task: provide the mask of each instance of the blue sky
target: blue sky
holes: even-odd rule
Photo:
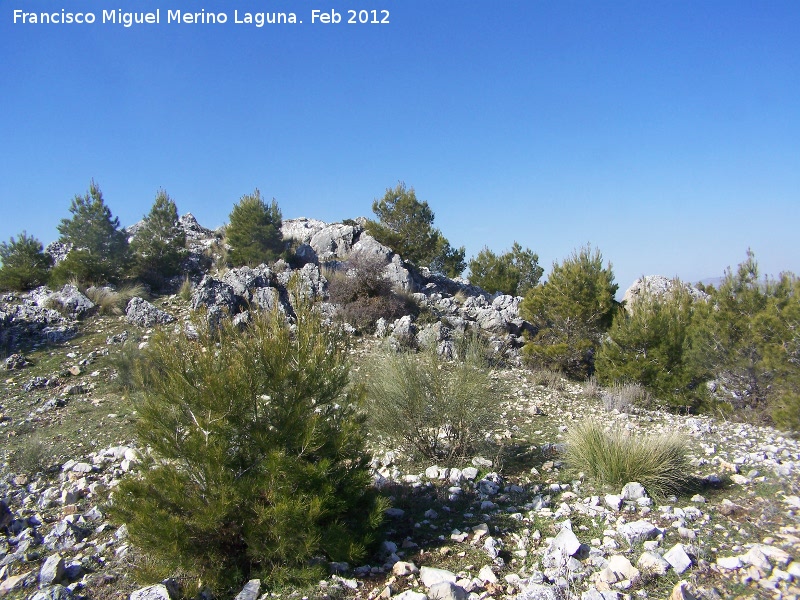
[[[0,0],[0,201],[3,207],[0,240],[26,230],[46,243],[58,237],[56,228],[74,194],[85,192],[92,177],[99,183],[112,212],[129,225],[147,213],[159,187],[166,188],[182,212],[192,212],[207,227],[222,225],[238,197],[257,188],[278,201],[285,218],[304,216],[330,221],[370,214],[371,201],[402,179],[433,207],[437,225],[454,246],[466,245],[468,258],[485,246],[501,252],[515,240],[537,252],[545,268],[590,241],[611,261],[622,291],[640,274],[677,275],[689,280],[718,276],[753,249],[764,273],[800,272],[797,230],[800,223],[800,7],[797,2],[674,1],[662,2],[411,0],[236,0],[117,0]],[[348,7],[391,11],[389,25],[311,24],[311,10],[337,9],[346,21]],[[14,25],[13,10],[96,12],[95,25]],[[303,24],[254,26],[233,23],[233,11],[294,11]],[[103,8],[136,11],[161,10],[162,24],[124,26],[99,23]],[[165,24],[167,9],[226,11],[226,25]]]

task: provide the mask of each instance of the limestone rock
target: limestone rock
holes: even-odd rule
[[[131,593],[129,600],[171,600],[167,587],[163,584],[157,584],[135,590],[135,591]]]
[[[669,600],[697,600],[697,596],[692,592],[687,582],[682,581],[675,585],[669,598]]]
[[[623,500],[632,501],[647,497],[646,489],[638,482],[629,482],[622,488],[621,496]]]
[[[97,306],[90,300],[73,285],[65,284],[62,289],[49,295],[45,300],[45,306],[56,307],[58,311],[74,319],[81,319],[86,317],[95,312]]]
[[[676,544],[666,553],[665,553],[663,558],[669,563],[678,574],[682,573],[692,565],[692,561],[686,552],[682,544]]]
[[[235,600],[257,600],[259,597],[261,582],[259,579],[253,579],[248,581],[240,592],[236,595]]]
[[[126,309],[126,319],[129,323],[144,328],[152,327],[161,324],[167,324],[175,321],[175,317],[153,305],[140,297],[133,297],[129,302]]]
[[[425,587],[429,588],[435,584],[445,582],[455,583],[457,579],[456,575],[452,572],[448,570],[424,566],[420,568],[419,577]]]
[[[631,546],[645,541],[655,539],[660,534],[660,530],[648,521],[640,520],[635,522],[623,524],[617,529],[618,533],[622,535]]]
[[[466,600],[467,596],[467,592],[461,587],[455,584],[455,582],[444,581],[431,585],[428,591],[428,598],[431,600]]]
[[[65,567],[64,559],[58,554],[53,554],[47,558],[40,569],[39,576],[39,583],[40,587],[52,585],[60,582],[64,575]]]
[[[420,572],[416,565],[413,562],[399,561],[392,566],[392,571],[395,576],[406,576]]]
[[[661,556],[654,552],[644,552],[638,559],[637,564],[638,570],[657,575],[665,575],[671,565]]]
[[[694,300],[706,300],[709,296],[705,293],[690,285],[677,280],[658,275],[653,276],[647,276],[635,280],[626,291],[623,297],[623,301],[626,308],[630,313],[633,310],[636,303],[646,298],[663,298],[672,294],[678,289],[682,288],[686,290]]]

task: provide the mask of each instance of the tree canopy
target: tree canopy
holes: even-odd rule
[[[400,182],[396,187],[387,189],[383,199],[373,201],[372,209],[379,221],[368,221],[366,229],[370,235],[399,254],[404,259],[410,261],[418,266],[427,266],[433,271],[453,277],[460,275],[466,267],[464,247],[454,249],[440,231],[433,227],[435,215],[426,201],[418,201],[414,188],[407,188],[404,182]]]
[[[70,205],[71,218],[61,220],[58,230],[61,235],[60,242],[71,244],[72,248],[66,259],[60,262],[54,270],[54,277],[59,281],[64,281],[72,277],[87,283],[118,282],[124,275],[129,262],[129,249],[127,237],[120,227],[119,218],[113,217],[109,208],[105,203],[100,188],[93,179],[86,195],[76,195]]]
[[[604,268],[601,252],[587,245],[560,263],[555,263],[546,283],[538,285],[530,290],[520,306],[521,315],[535,326],[539,332],[525,345],[524,351],[529,361],[560,370],[573,377],[582,378],[592,373],[594,366],[594,355],[603,334],[611,325],[614,312],[618,305],[614,298],[618,287],[615,283],[610,263]]]
[[[43,252],[43,247],[40,241],[33,237],[29,237],[24,230],[16,240],[13,236],[8,243],[4,242],[0,243],[0,259],[2,263],[0,270],[0,289],[28,290],[47,283],[52,262],[52,258]]]
[[[491,293],[500,292],[504,294],[519,296],[524,296],[529,290],[537,285],[543,273],[543,269],[538,263],[538,255],[534,253],[528,248],[523,249],[519,243],[514,242],[510,251],[497,255],[487,247],[482,248],[478,255],[469,261],[470,275],[470,281]]]
[[[282,214],[275,199],[268,205],[263,199],[260,192],[257,188],[252,194],[244,195],[234,207],[229,217],[229,223],[226,229],[226,236],[230,249],[228,256],[229,263],[235,267],[246,265],[252,266],[277,260],[285,249],[281,230],[282,222]]]
[[[131,248],[135,262],[134,272],[137,277],[156,287],[161,287],[165,278],[176,275],[179,271],[180,264],[186,254],[185,243],[185,233],[179,224],[177,206],[170,196],[163,190],[159,190],[152,207],[131,243]]]

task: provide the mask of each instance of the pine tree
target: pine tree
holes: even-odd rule
[[[543,273],[543,269],[538,263],[538,255],[534,253],[528,248],[523,249],[520,244],[514,241],[511,250],[498,256],[487,247],[483,248],[475,258],[471,259],[469,263],[471,283],[479,286],[491,293],[499,292],[505,294],[520,296],[524,296],[529,290],[537,285]]]
[[[0,243],[0,259],[2,263],[0,270],[0,289],[19,290],[28,290],[46,284],[49,277],[49,272],[52,265],[52,258],[43,252],[43,247],[40,241],[33,237],[28,237],[24,230],[16,240],[13,236],[8,243],[4,242]]]
[[[176,204],[164,190],[159,190],[149,214],[145,217],[144,222],[131,243],[131,249],[134,259],[134,273],[136,277],[157,288],[162,286],[165,278],[178,274],[181,262],[186,255],[185,242],[185,233],[178,221],[178,213]]]
[[[278,579],[307,572],[318,578],[320,574],[307,566],[311,557],[323,556],[336,561],[362,561],[386,507],[371,485],[370,458],[366,451],[362,387],[350,385],[345,338],[323,325],[317,313],[297,302],[295,324],[290,327],[279,311],[258,315],[245,332],[226,321],[217,330],[202,329],[196,342],[179,335],[158,334],[151,342],[138,380],[143,395],[138,404],[140,444],[151,447],[156,460],[137,477],[124,480],[115,494],[113,508],[118,519],[128,525],[132,541],[148,553],[160,578],[180,571],[196,576],[216,592],[231,593],[252,577]]]
[[[639,383],[657,398],[676,408],[696,408],[699,401],[699,377],[687,363],[684,353],[692,322],[695,301],[681,282],[675,280],[671,293],[661,297],[646,293],[629,310],[617,309],[612,325],[599,349],[595,363],[598,381],[603,384],[626,383]]]
[[[71,218],[61,220],[58,230],[61,235],[60,242],[72,244],[72,249],[65,259],[54,268],[53,277],[57,282],[62,283],[73,277],[84,283],[98,283],[117,282],[122,279],[129,262],[129,248],[126,235],[120,228],[119,219],[113,216],[105,202],[99,186],[92,180],[89,190],[84,196],[76,195],[70,206]]]
[[[524,352],[530,362],[560,370],[571,377],[582,378],[592,373],[594,366],[594,355],[603,334],[611,324],[617,304],[614,297],[618,287],[613,281],[613,272],[610,264],[604,268],[601,253],[586,246],[560,263],[555,263],[546,283],[532,288],[527,294],[520,307],[521,315],[535,326],[539,332],[524,346]]]
[[[792,413],[800,406],[798,350],[800,343],[800,286],[794,276],[786,274],[776,281],[760,280],[758,264],[750,250],[735,272],[728,270],[723,281],[705,306],[698,309],[687,344],[686,359],[708,379],[717,381],[719,397],[741,416],[748,415],[761,420],[776,418],[784,425],[795,427],[800,423],[800,417]]]
[[[379,220],[367,222],[367,232],[382,244],[397,252],[402,258],[420,266],[427,266],[433,271],[453,277],[461,274],[466,266],[464,261],[465,251],[463,247],[455,249],[437,228],[433,228],[434,214],[427,202],[417,200],[414,188],[409,189],[401,182],[394,188],[387,189],[383,199],[373,201],[372,209]]]
[[[282,215],[275,199],[268,206],[262,197],[260,192],[257,188],[253,194],[244,195],[234,207],[229,217],[229,223],[226,229],[227,242],[231,248],[228,254],[229,263],[235,267],[246,265],[254,266],[276,260],[281,256],[284,246],[281,229]]]

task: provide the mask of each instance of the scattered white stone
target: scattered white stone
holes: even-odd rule
[[[635,567],[631,563],[625,556],[619,555],[616,555],[609,557],[607,566],[617,575],[627,580],[634,581],[640,577],[640,571]]]
[[[258,579],[252,579],[247,582],[241,591],[237,595],[234,600],[258,600],[261,585],[261,581]]]
[[[474,540],[478,540],[485,535],[489,535],[489,527],[486,523],[482,523],[473,527],[472,530],[474,534]]]
[[[452,582],[443,581],[432,585],[428,591],[428,596],[429,600],[466,600],[467,596],[467,592],[461,587]]]
[[[767,544],[760,544],[755,546],[754,546],[772,561],[780,565],[788,565],[792,558],[788,553],[778,547]]]
[[[131,593],[130,600],[171,600],[169,594],[167,587],[163,584],[154,585],[139,589]]]
[[[751,565],[767,573],[772,567],[766,555],[760,550],[758,546],[754,546],[744,555],[740,557],[742,563]]]
[[[645,488],[641,484],[637,482],[628,482],[623,488],[621,494],[623,500],[628,500],[633,501],[647,496]]]
[[[731,570],[735,570],[739,569],[743,566],[741,561],[738,556],[733,556],[731,557],[717,557],[716,562],[718,566],[724,569]]]
[[[627,523],[622,525],[618,528],[617,532],[622,535],[631,546],[647,540],[655,539],[662,532],[649,521],[641,520],[631,523]]]
[[[478,578],[483,582],[488,583],[497,583],[497,578],[490,565],[486,565],[482,567],[478,574]]]
[[[65,568],[65,564],[63,558],[57,553],[48,557],[43,564],[39,573],[39,585],[42,587],[54,584],[59,583],[63,577]]]
[[[418,592],[411,590],[407,590],[397,595],[391,597],[395,600],[428,600],[428,596],[424,593]]]
[[[692,560],[685,551],[683,544],[676,544],[666,553],[665,553],[663,558],[669,563],[678,574],[680,574],[687,570],[692,564]]]
[[[395,576],[406,576],[420,572],[416,565],[413,562],[399,561],[392,566],[392,571]]]
[[[446,582],[455,583],[457,578],[455,574],[448,570],[424,566],[419,569],[419,577],[425,587],[429,588],[437,583]]]
[[[623,498],[619,495],[607,494],[604,498],[605,503],[611,510],[618,511],[623,502]]]
[[[474,467],[465,467],[461,472],[464,479],[471,481],[477,477],[478,473],[478,469]]]
[[[670,568],[670,564],[660,555],[654,552],[644,552],[639,558],[637,562],[638,570],[657,575],[665,575]]]

